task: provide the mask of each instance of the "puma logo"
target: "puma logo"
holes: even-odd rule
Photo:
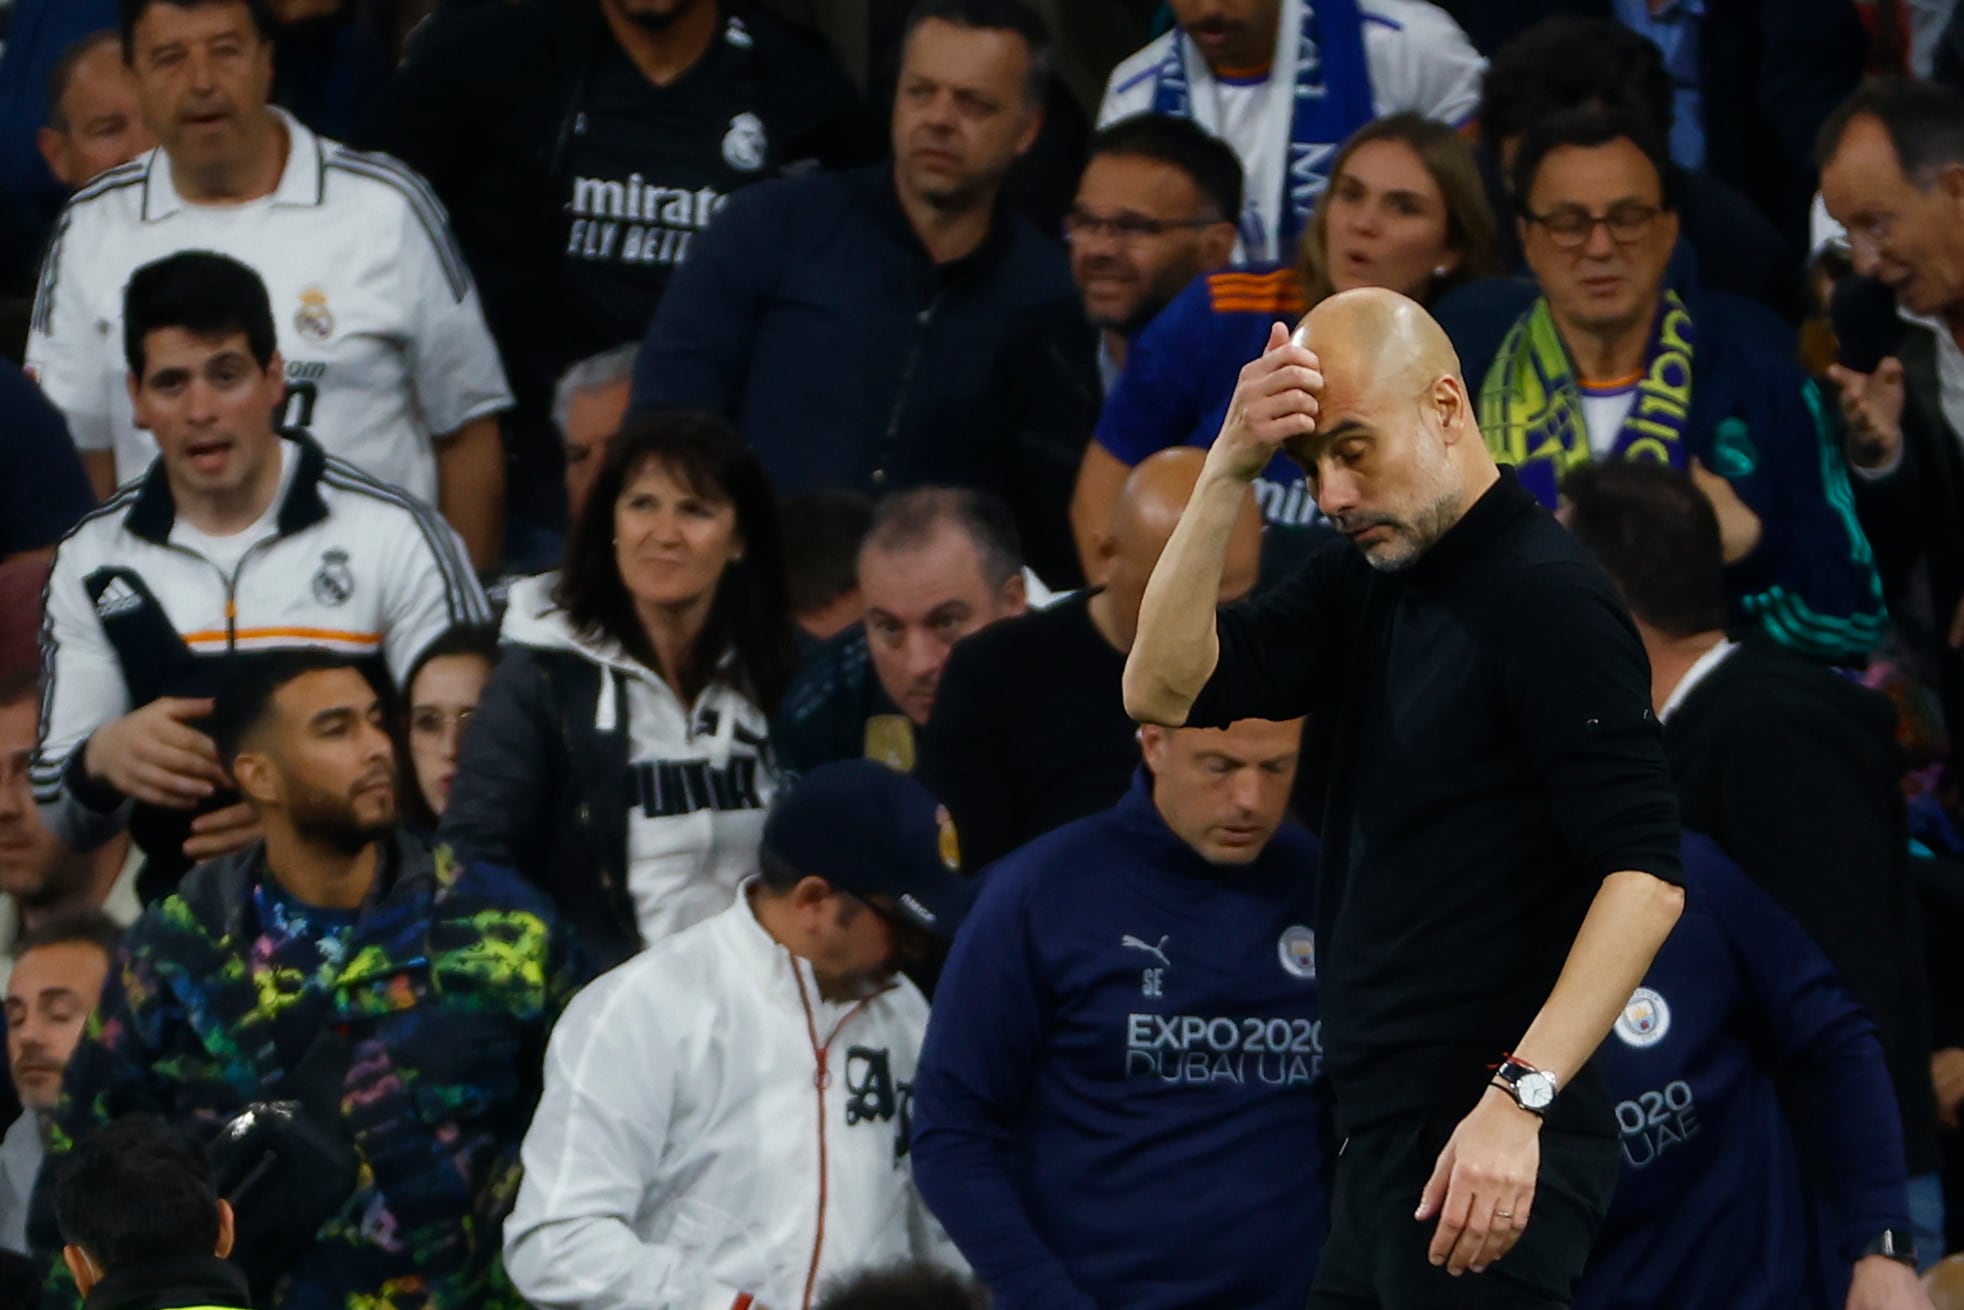
[[[1122,947],[1139,950],[1152,955],[1158,959],[1162,967],[1170,967],[1170,961],[1163,950],[1170,939],[1170,935],[1162,935],[1156,945],[1150,944],[1138,937],[1129,934],[1122,937]]]

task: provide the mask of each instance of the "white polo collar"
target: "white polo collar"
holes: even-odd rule
[[[324,196],[323,151],[320,138],[281,107],[268,106],[268,110],[282,120],[289,134],[289,152],[279,181],[268,200],[278,206],[314,207],[321,204]],[[186,208],[223,208],[196,204],[184,200],[175,187],[167,154],[160,145],[149,153],[145,182],[142,217],[145,222],[158,222]]]

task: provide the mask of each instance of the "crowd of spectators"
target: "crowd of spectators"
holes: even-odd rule
[[[333,1310],[1302,1306],[1331,1220],[1328,1169],[1341,1145],[1323,1090],[1312,922],[1330,713],[1211,729],[1140,727],[1120,691],[1145,595],[1248,363],[1316,307],[1377,287],[1422,305],[1449,336],[1486,447],[1601,565],[1641,639],[1682,826],[1687,912],[1602,1049],[1623,1171],[1575,1305],[1964,1307],[1964,1055],[1964,373],[1964,5],[1917,0],[15,0],[0,3],[0,969],[9,1078],[0,1081],[0,1309],[194,1305]],[[1227,542],[1221,604],[1266,594],[1337,547],[1313,472],[1280,455],[1256,478]]]

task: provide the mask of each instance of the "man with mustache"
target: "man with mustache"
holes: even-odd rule
[[[1017,525],[1029,564],[1049,586],[1065,591],[1083,582],[1087,563],[1096,574],[1094,528],[1079,508],[1078,470],[1105,399],[1128,364],[1131,343],[1195,277],[1224,265],[1234,249],[1242,194],[1242,168],[1232,148],[1187,118],[1143,112],[1096,132],[1063,224],[1080,303],[1060,306],[1049,322],[1030,322],[1007,343],[996,369],[997,431],[1015,443],[1022,490]],[[1124,478],[1122,470],[1101,484],[1101,511]],[[1083,364],[1095,342],[1096,373]]]
[[[1184,118],[1146,112],[1107,127],[1093,136],[1074,204],[1065,219],[1073,273],[1088,321],[1100,331],[1101,365],[1108,387],[1125,366],[1128,342],[1197,276],[1224,265],[1232,253],[1242,193],[1240,163],[1227,145]]]
[[[1286,260],[1326,184],[1328,163],[1350,134],[1375,118],[1410,110],[1457,126],[1471,119],[1477,107],[1484,61],[1447,13],[1421,0],[1171,0],[1176,26],[1122,62],[1111,75],[1099,116],[1100,127],[1148,109],[1191,118],[1233,146],[1247,171],[1247,191],[1240,222],[1243,257],[1260,261]]]
[[[55,1117],[54,1159],[108,1121],[130,1113],[157,1113],[214,1143],[221,1186],[238,1213],[233,1259],[250,1278],[257,1304],[391,1308],[520,1306],[498,1260],[501,1215],[517,1179],[519,1141],[537,1098],[547,1030],[585,973],[570,949],[571,938],[545,898],[508,870],[464,865],[446,849],[431,850],[397,827],[395,756],[380,696],[356,662],[326,650],[285,651],[254,663],[220,694],[212,720],[213,758],[236,782],[265,836],[245,851],[206,864],[133,926],[69,1069]],[[241,1142],[260,1130],[326,1164],[314,1172],[276,1164],[262,1174]],[[274,1100],[296,1101],[304,1131],[255,1128]],[[35,1249],[51,1254],[59,1242],[36,1206]],[[55,1268],[50,1286],[66,1286],[67,1269]]]
[[[1317,1310],[1566,1306],[1610,1197],[1619,1161],[1607,1092],[1590,1063],[1683,907],[1676,808],[1639,638],[1609,580],[1524,486],[1490,457],[1446,335],[1416,302],[1384,289],[1357,289],[1321,301],[1292,340],[1281,323],[1242,376],[1195,492],[1148,584],[1124,678],[1126,708],[1145,723],[1220,727],[1239,719],[1308,716],[1323,805],[1315,935],[1325,1063],[1346,1145],[1336,1165],[1331,1229],[1309,1304]],[[1320,508],[1340,534],[1263,599],[1216,609],[1227,545],[1250,480],[1284,447],[1300,462]]]
[[[265,286],[249,267],[222,255],[190,251],[138,268],[119,302],[127,393],[160,450],[147,475],[83,521],[59,546],[50,570],[43,658],[48,690],[30,779],[50,830],[75,850],[92,849],[127,828],[147,858],[138,888],[148,902],[168,892],[191,862],[240,849],[256,835],[253,813],[237,796],[200,721],[212,711],[212,696],[244,667],[283,647],[321,645],[378,661],[400,682],[428,642],[454,625],[488,622],[489,610],[455,533],[427,506],[331,457],[303,433],[276,431],[272,416],[286,390]]]

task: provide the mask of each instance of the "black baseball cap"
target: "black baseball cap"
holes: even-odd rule
[[[919,781],[874,761],[857,759],[823,765],[807,773],[779,800],[766,821],[761,844],[772,856],[802,874],[820,877],[838,889],[858,896],[881,895],[891,900],[893,912],[924,931],[951,940],[973,898],[972,885],[961,875],[959,846],[950,814]]]

